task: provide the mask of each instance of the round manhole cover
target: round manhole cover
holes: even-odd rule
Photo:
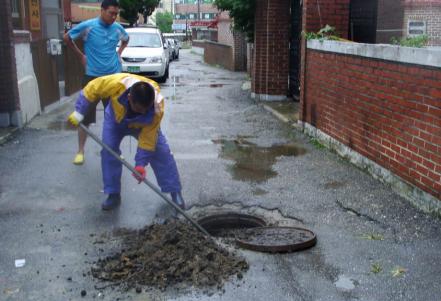
[[[311,231],[306,229],[294,227],[258,227],[244,230],[244,235],[235,240],[239,246],[244,248],[256,251],[276,253],[277,252],[290,252],[302,250],[314,246],[316,243],[316,235]]]

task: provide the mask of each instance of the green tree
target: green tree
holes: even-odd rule
[[[156,23],[157,27],[161,30],[162,33],[165,33],[172,32],[173,16],[170,12],[166,12],[164,13],[158,12],[156,15]]]
[[[136,22],[138,18],[138,13],[142,14],[146,17],[150,16],[159,4],[160,0],[120,0],[119,2],[121,10],[121,17],[128,21],[132,27]]]
[[[255,16],[254,18],[255,10],[255,0],[215,0],[214,3],[221,11],[228,11],[230,16],[233,20],[233,28],[246,34],[249,41],[254,41],[254,32]]]

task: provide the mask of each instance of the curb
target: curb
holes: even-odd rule
[[[290,120],[269,106],[264,104],[262,104],[263,108],[274,115],[276,117],[280,120],[285,123],[289,123],[290,121]]]
[[[20,128],[16,127],[12,128],[5,133],[1,135],[0,136],[0,146],[1,146],[7,142]]]

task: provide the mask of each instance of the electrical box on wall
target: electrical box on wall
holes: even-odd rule
[[[407,35],[413,37],[411,36],[425,35],[426,33],[426,21],[418,20],[408,20],[408,30]]]
[[[48,54],[55,55],[61,55],[62,53],[62,44],[60,39],[49,39],[47,42],[47,50]]]

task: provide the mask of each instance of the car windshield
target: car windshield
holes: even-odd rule
[[[129,40],[128,47],[141,47],[156,48],[160,48],[161,46],[161,42],[160,37],[158,34],[152,33],[129,33],[130,38]]]

